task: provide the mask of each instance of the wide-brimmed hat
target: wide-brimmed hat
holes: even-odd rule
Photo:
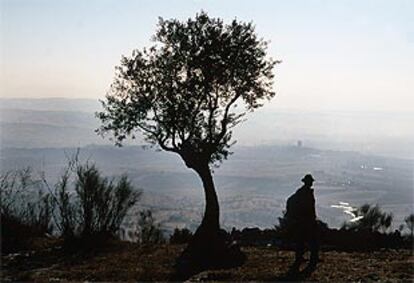
[[[308,174],[304,176],[301,181],[305,183],[307,182],[314,181],[314,179],[312,175],[310,174]]]

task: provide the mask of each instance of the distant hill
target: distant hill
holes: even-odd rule
[[[98,99],[85,99],[63,98],[0,98],[0,109],[11,109],[28,110],[51,111],[70,111],[93,112],[100,110],[100,104]]]
[[[371,154],[414,159],[414,150],[412,146],[414,142],[414,113],[348,112],[321,112],[282,110],[273,110],[266,107],[248,115],[246,121],[234,129],[234,138],[242,145],[262,145],[266,144],[289,145],[295,145],[300,141],[304,146],[322,149],[343,150],[351,150]],[[98,100],[84,99],[49,98],[41,99],[8,99],[0,98],[0,119],[1,147],[62,147],[85,146],[89,144],[112,144],[109,140],[97,136],[93,131],[99,126],[99,122],[95,117],[94,112],[102,109]],[[132,144],[143,143],[140,138]]]

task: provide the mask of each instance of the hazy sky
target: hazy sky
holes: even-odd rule
[[[186,19],[202,9],[212,16],[220,17],[228,21],[235,17],[244,21],[253,21],[260,36],[271,41],[270,56],[284,61],[275,70],[277,96],[268,107],[273,108],[295,108],[312,110],[327,109],[338,110],[385,110],[414,111],[414,1],[378,0],[308,1],[258,1],[222,1],[216,0],[180,1],[119,1],[51,0],[47,1],[25,0],[0,0],[1,19],[0,32],[1,64],[0,97],[69,97],[102,98],[113,78],[114,68],[119,62],[121,55],[129,55],[134,48],[141,48],[150,44],[150,38],[155,29],[158,17]]]

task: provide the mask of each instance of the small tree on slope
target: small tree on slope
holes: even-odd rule
[[[242,23],[235,20],[226,25],[222,20],[210,17],[203,12],[184,22],[160,19],[153,39],[155,43],[150,49],[134,50],[131,57],[123,57],[110,91],[103,102],[103,111],[96,114],[102,123],[98,133],[111,132],[119,145],[128,136],[134,137],[137,131],[142,133],[147,142],[164,150],[178,154],[188,168],[193,169],[199,176],[203,184],[206,203],[203,219],[188,248],[193,255],[214,259],[215,251],[221,248],[219,217],[219,205],[213,180],[211,166],[216,165],[227,158],[232,141],[232,128],[241,122],[245,114],[258,108],[275,95],[272,89],[272,69],[277,62],[266,57],[267,43],[258,38],[251,23]]]

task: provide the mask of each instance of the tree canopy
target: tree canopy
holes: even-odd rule
[[[210,18],[206,13],[202,12],[182,23],[175,19],[165,20],[160,18],[151,47],[133,51],[131,57],[122,57],[121,65],[117,67],[115,79],[103,103],[104,111],[96,114],[103,124],[97,131],[101,133],[112,132],[119,146],[127,136],[135,137],[137,131],[142,132],[146,141],[164,150],[179,153],[188,167],[193,168],[198,164],[220,162],[228,156],[229,148],[232,144],[232,128],[241,122],[246,113],[262,106],[264,102],[276,95],[272,88],[273,76],[272,70],[277,62],[266,57],[267,42],[257,36],[252,23],[246,23],[235,20],[228,24],[217,18]]]

